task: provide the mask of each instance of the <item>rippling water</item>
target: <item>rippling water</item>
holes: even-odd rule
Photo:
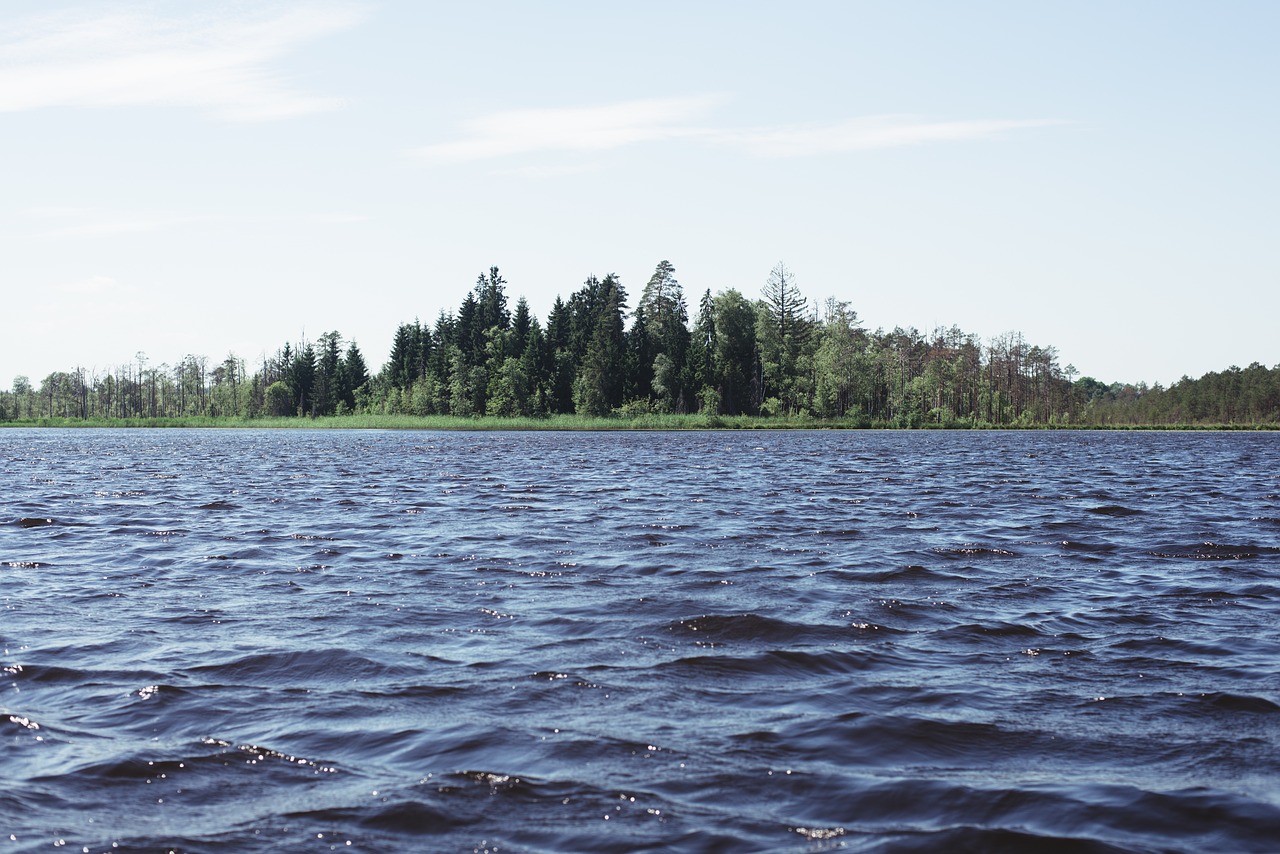
[[[1280,436],[1255,434],[987,433],[519,433],[4,430],[0,448],[0,851],[501,850],[1276,851],[1280,837]]]

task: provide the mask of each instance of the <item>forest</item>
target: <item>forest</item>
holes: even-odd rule
[[[45,376],[38,387],[20,375],[0,397],[0,421],[297,417],[372,415],[540,418],[571,413],[588,418],[635,419],[659,414],[783,418],[861,428],[1280,425],[1280,367],[1234,367],[1170,385],[1104,383],[1061,364],[1056,348],[1031,344],[1015,331],[984,341],[958,328],[866,330],[849,303],[832,298],[811,304],[784,263],[775,266],[755,299],[733,289],[705,291],[691,307],[669,261],[661,261],[633,304],[617,275],[591,276],[566,299],[558,296],[543,323],[533,316],[523,296],[510,306],[507,285],[496,266],[481,274],[455,312],[442,311],[433,323],[403,322],[396,329],[385,364],[372,374],[359,347],[336,331],[285,346],[251,364],[233,353],[218,361],[190,354],[172,364],[154,364],[143,355],[100,374],[79,367]]]

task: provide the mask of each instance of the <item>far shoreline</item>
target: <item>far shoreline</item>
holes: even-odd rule
[[[0,428],[74,429],[218,429],[409,430],[460,432],[659,432],[725,430],[735,431],[820,430],[991,432],[996,431],[1216,432],[1271,432],[1280,430],[1280,423],[1234,424],[998,424],[960,422],[912,424],[881,423],[857,418],[827,419],[798,416],[709,416],[701,414],[675,415],[649,414],[635,417],[617,416],[593,417],[566,415],[532,418],[389,415],[355,415],[311,417],[287,416],[251,418],[224,416],[89,419],[69,418],[44,418],[0,421]]]

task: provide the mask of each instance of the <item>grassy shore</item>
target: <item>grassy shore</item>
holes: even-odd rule
[[[660,415],[597,418],[574,415],[557,415],[543,418],[527,417],[506,418],[494,417],[475,418],[451,416],[363,415],[315,417],[264,417],[99,418],[95,419],[49,418],[0,422],[0,426],[21,427],[94,428],[210,428],[333,429],[488,431],[550,430],[561,431],[740,429],[792,429],[850,427],[854,424],[805,418],[767,418],[744,416]]]
[[[389,415],[354,415],[311,418],[289,417],[242,418],[238,417],[116,418],[43,418],[0,422],[1,427],[103,428],[203,428],[344,429],[476,431],[508,431],[551,430],[559,431],[680,430],[727,429],[732,430],[901,429],[903,425],[874,422],[864,419],[826,419],[798,416],[722,416],[659,414],[644,414],[630,417],[619,416],[596,418],[573,415],[558,415],[542,418],[521,418]],[[1112,424],[1032,425],[994,425],[983,423],[960,422],[956,423],[919,425],[913,429],[965,429],[988,430],[1013,429],[1134,431],[1139,430],[1178,431],[1280,431],[1278,423],[1240,424],[1116,425]]]

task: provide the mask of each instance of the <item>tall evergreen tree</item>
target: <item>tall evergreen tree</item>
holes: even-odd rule
[[[616,275],[610,274],[601,281],[590,278],[582,291],[583,305],[582,326],[594,320],[594,328],[585,348],[574,386],[574,405],[577,413],[590,415],[604,415],[621,405],[625,382],[624,369],[626,360],[624,325],[626,293]]]
[[[385,369],[387,382],[393,387],[401,390],[409,388],[419,375],[424,360],[423,345],[423,327],[416,319],[412,324],[406,323],[399,326],[396,331],[388,363]]]
[[[635,312],[631,328],[626,335],[626,375],[627,381],[623,395],[626,400],[636,400],[649,401],[653,395],[654,360],[658,354],[657,341],[650,330],[648,320],[643,307],[638,307]]]
[[[338,396],[341,402],[345,404],[348,411],[355,411],[357,402],[357,393],[366,387],[370,378],[365,361],[357,343],[353,340],[349,344],[338,369]]]
[[[474,291],[466,295],[459,309],[454,326],[454,340],[463,358],[463,363],[469,366],[481,363],[484,359],[485,329],[481,308]]]
[[[658,379],[663,390],[658,395],[660,408],[672,411],[682,408],[685,391],[684,385],[685,371],[691,340],[688,324],[688,313],[682,288],[675,276],[675,268],[668,260],[659,263],[643,291],[636,313],[638,318],[643,312],[652,341],[651,352],[645,365],[639,367],[651,387],[654,379]],[[656,361],[659,356],[663,357],[660,367]]]
[[[547,318],[545,369],[547,375],[546,390],[548,401],[548,411],[552,413],[567,413],[573,411],[573,388],[576,380],[577,360],[574,353],[573,340],[574,319],[572,306],[558,295]]]
[[[757,334],[761,361],[761,396],[776,396],[787,411],[795,412],[806,405],[812,390],[812,349],[809,341],[815,324],[810,314],[807,300],[796,287],[794,275],[780,261],[773,269],[763,289],[764,303]]]
[[[295,412],[300,415],[314,414],[314,396],[316,369],[316,355],[312,344],[307,341],[300,350],[295,351],[288,374],[287,384],[289,388]]]
[[[515,312],[510,325],[511,334],[508,339],[509,344],[507,355],[518,357],[522,355],[527,345],[533,321],[526,298],[522,296],[518,299]]]
[[[714,301],[710,289],[706,289],[700,301],[699,311],[691,339],[688,359],[684,372],[684,386],[700,394],[703,387],[715,387],[714,362],[716,345],[715,312]]]
[[[320,336],[315,379],[315,408],[318,415],[332,415],[337,408],[339,389],[338,370],[341,358],[341,335],[336,331],[330,331]]]
[[[479,311],[478,320],[481,334],[495,327],[505,331],[509,325],[509,314],[507,310],[507,297],[505,291],[506,282],[499,273],[498,267],[494,266],[489,269],[488,274],[480,274],[474,292]]]

